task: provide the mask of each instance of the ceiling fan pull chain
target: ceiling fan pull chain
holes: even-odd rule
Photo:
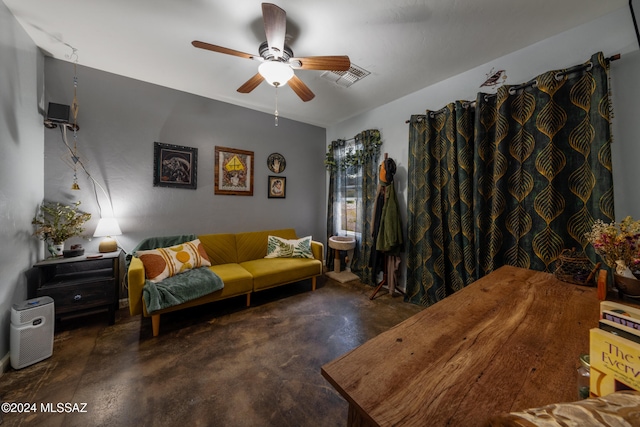
[[[279,116],[278,109],[278,88],[279,84],[277,82],[274,84],[276,93],[275,100],[275,125],[277,128],[278,124],[278,114]]]

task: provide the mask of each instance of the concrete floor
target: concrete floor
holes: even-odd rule
[[[245,297],[239,297],[162,316],[160,337],[152,338],[150,318],[129,317],[127,309],[118,311],[115,325],[107,326],[106,313],[57,323],[53,357],[17,371],[11,369],[0,377],[0,401],[36,404],[37,413],[3,415],[2,426],[315,426],[345,426],[347,419],[347,403],[320,374],[320,367],[421,310],[419,306],[403,302],[403,297],[390,297],[384,289],[371,301],[372,288],[356,281],[343,284],[327,278],[320,278],[316,292],[312,292],[309,280],[253,294],[251,308],[244,307]],[[86,413],[41,413],[41,403],[86,403]]]

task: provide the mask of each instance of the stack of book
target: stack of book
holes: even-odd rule
[[[640,309],[634,308],[627,305],[609,301],[601,301],[599,327],[591,329],[590,334],[590,396],[594,397],[603,396],[621,390],[640,390]]]

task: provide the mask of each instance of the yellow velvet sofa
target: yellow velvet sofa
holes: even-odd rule
[[[130,315],[141,314],[152,319],[153,336],[157,336],[159,332],[161,314],[241,295],[246,295],[246,305],[250,306],[250,293],[306,279],[312,279],[312,290],[316,289],[316,278],[322,274],[324,246],[321,242],[311,241],[311,247],[314,258],[266,258],[268,236],[272,235],[286,239],[297,239],[294,228],[231,234],[210,234],[197,236],[204,248],[211,263],[210,269],[222,279],[224,285],[222,289],[184,303],[149,313],[146,308],[143,296],[143,288],[145,284],[145,272],[143,262],[134,255],[131,259],[128,270],[128,292]]]

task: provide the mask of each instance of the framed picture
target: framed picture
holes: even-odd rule
[[[268,198],[285,198],[286,194],[286,177],[276,176],[268,176]]]
[[[286,166],[286,162],[284,156],[278,153],[273,153],[268,156],[267,163],[269,170],[276,174],[281,173],[285,170]]]
[[[197,148],[193,148],[156,142],[154,144],[154,186],[193,189],[197,189]]]
[[[215,164],[214,173],[215,189],[213,193],[223,195],[240,195],[253,196],[253,183],[254,177],[253,173],[254,165],[254,152],[248,151],[215,146]]]

